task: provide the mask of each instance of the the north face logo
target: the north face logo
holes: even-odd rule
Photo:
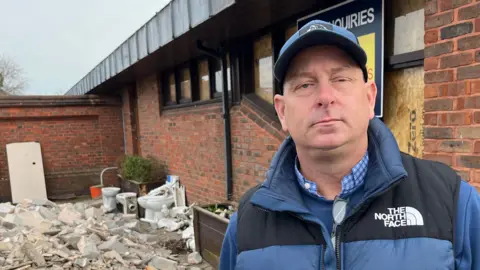
[[[396,208],[387,208],[388,213],[375,213],[375,220],[383,220],[385,227],[394,227],[415,226],[423,226],[424,224],[423,217],[421,213],[416,209],[412,207],[398,207]]]

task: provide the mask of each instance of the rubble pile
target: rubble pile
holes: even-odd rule
[[[0,204],[0,269],[157,269],[212,269],[195,250],[193,235],[192,213],[190,207],[175,207],[165,212],[165,218],[157,224],[151,224],[137,219],[136,215],[127,215],[120,213],[104,213],[101,200],[85,202],[56,204],[50,201],[36,202],[26,200],[14,206],[9,203]]]

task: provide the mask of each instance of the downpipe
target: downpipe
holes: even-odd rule
[[[221,61],[222,65],[222,71],[223,93],[223,109],[224,131],[224,137],[225,159],[226,181],[226,198],[229,202],[232,197],[233,182],[232,181],[232,160],[231,137],[231,126],[230,107],[228,97],[228,83],[227,64],[225,54],[220,50],[216,50],[209,48],[205,47],[201,41],[197,41],[197,49],[201,52],[214,58]]]

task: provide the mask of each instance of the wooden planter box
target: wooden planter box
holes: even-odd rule
[[[163,185],[167,181],[163,180],[160,180],[154,181],[147,183],[140,183],[136,181],[132,180],[126,180],[119,176],[118,175],[121,191],[119,192],[133,192],[137,194],[137,198],[146,195],[152,190]],[[145,209],[141,208],[143,207],[138,207],[138,214],[139,218],[143,218],[144,216]]]
[[[224,218],[203,208],[209,205],[201,207],[197,206],[193,207],[194,218],[193,219],[196,250],[202,255],[203,259],[209,263],[214,269],[218,269],[219,263],[220,253],[224,237],[229,221],[229,219]],[[228,204],[216,204],[219,205],[228,206]]]

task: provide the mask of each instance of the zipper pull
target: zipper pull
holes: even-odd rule
[[[333,223],[331,238],[332,243],[335,251],[336,247],[336,240],[337,226],[340,226],[344,220],[346,216],[346,210],[348,202],[348,200],[343,199],[337,196],[334,201],[332,209]]]

